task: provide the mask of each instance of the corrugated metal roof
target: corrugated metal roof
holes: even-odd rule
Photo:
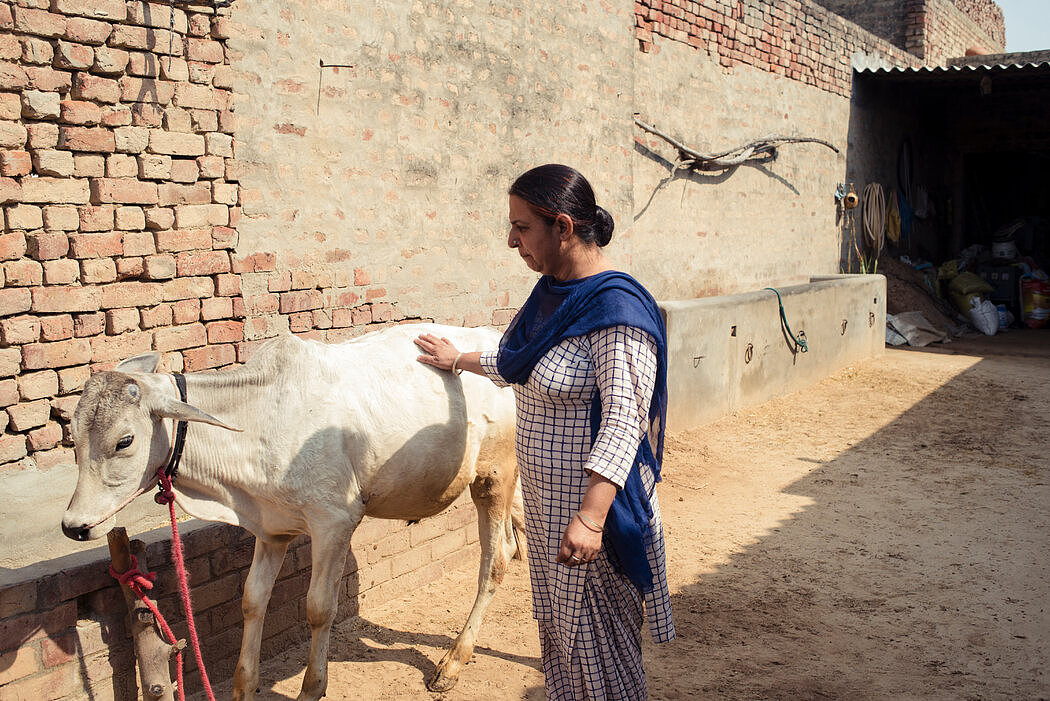
[[[950,59],[947,65],[936,66],[930,65],[909,67],[890,65],[881,58],[862,55],[854,56],[853,67],[858,74],[891,79],[916,80],[926,79],[943,81],[980,79],[985,76],[996,77],[1002,76],[1024,78],[1050,76],[1050,50],[1034,52],[972,56]]]

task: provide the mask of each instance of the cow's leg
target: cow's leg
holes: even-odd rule
[[[244,624],[241,650],[235,672],[233,697],[234,701],[251,701],[254,697],[259,681],[259,657],[265,616],[275,579],[283,562],[290,538],[283,538],[267,541],[257,536],[252,564],[243,588],[242,607]]]
[[[510,466],[501,465],[478,477],[471,485],[471,496],[477,508],[481,549],[481,558],[476,599],[463,629],[437,666],[435,673],[427,685],[430,691],[445,692],[455,686],[462,668],[471,658],[483,617],[505,573],[508,561],[515,552],[515,546],[507,539],[516,477],[516,467],[512,462]]]
[[[318,701],[325,693],[327,686],[327,664],[331,629],[337,612],[339,583],[343,572],[352,534],[363,516],[363,508],[352,517],[342,512],[338,518],[326,519],[322,522],[311,521],[312,570],[306,605],[307,620],[311,628],[312,638],[307,667],[298,701]]]

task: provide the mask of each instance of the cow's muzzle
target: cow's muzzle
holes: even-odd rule
[[[70,526],[64,523],[62,525],[62,530],[65,536],[73,540],[80,541],[86,541],[90,539],[91,535],[91,529],[88,525]]]

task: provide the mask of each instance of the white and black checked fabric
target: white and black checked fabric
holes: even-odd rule
[[[657,643],[675,638],[667,584],[662,524],[651,471],[643,466],[641,475],[655,512],[651,525],[654,536],[648,555],[655,577],[653,591],[643,599],[627,578],[614,570],[603,548],[597,559],[581,567],[568,567],[554,562],[564,530],[580,506],[588,484],[588,471],[594,471],[623,486],[649,421],[647,417],[657,369],[655,346],[649,334],[630,326],[617,326],[562,341],[539,360],[525,385],[513,385],[517,402],[516,450],[522,481],[534,616],[539,620],[548,699],[629,700],[646,698],[640,643],[643,616],[648,619],[650,633]],[[602,425],[592,447],[589,411],[595,390],[601,393]],[[496,367],[496,350],[481,354],[482,368],[495,383],[506,386]]]

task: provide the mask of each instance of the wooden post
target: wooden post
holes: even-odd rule
[[[178,640],[174,646],[164,640],[149,608],[128,586],[120,585],[130,612],[127,621],[128,633],[133,637],[135,654],[138,662],[140,685],[143,701],[174,701],[175,684],[171,682],[169,660],[174,654],[185,646],[185,640]],[[119,574],[126,573],[131,566],[131,546],[124,528],[118,527],[111,530],[107,535],[113,570]],[[148,572],[143,542],[136,540],[135,545],[139,571]]]

